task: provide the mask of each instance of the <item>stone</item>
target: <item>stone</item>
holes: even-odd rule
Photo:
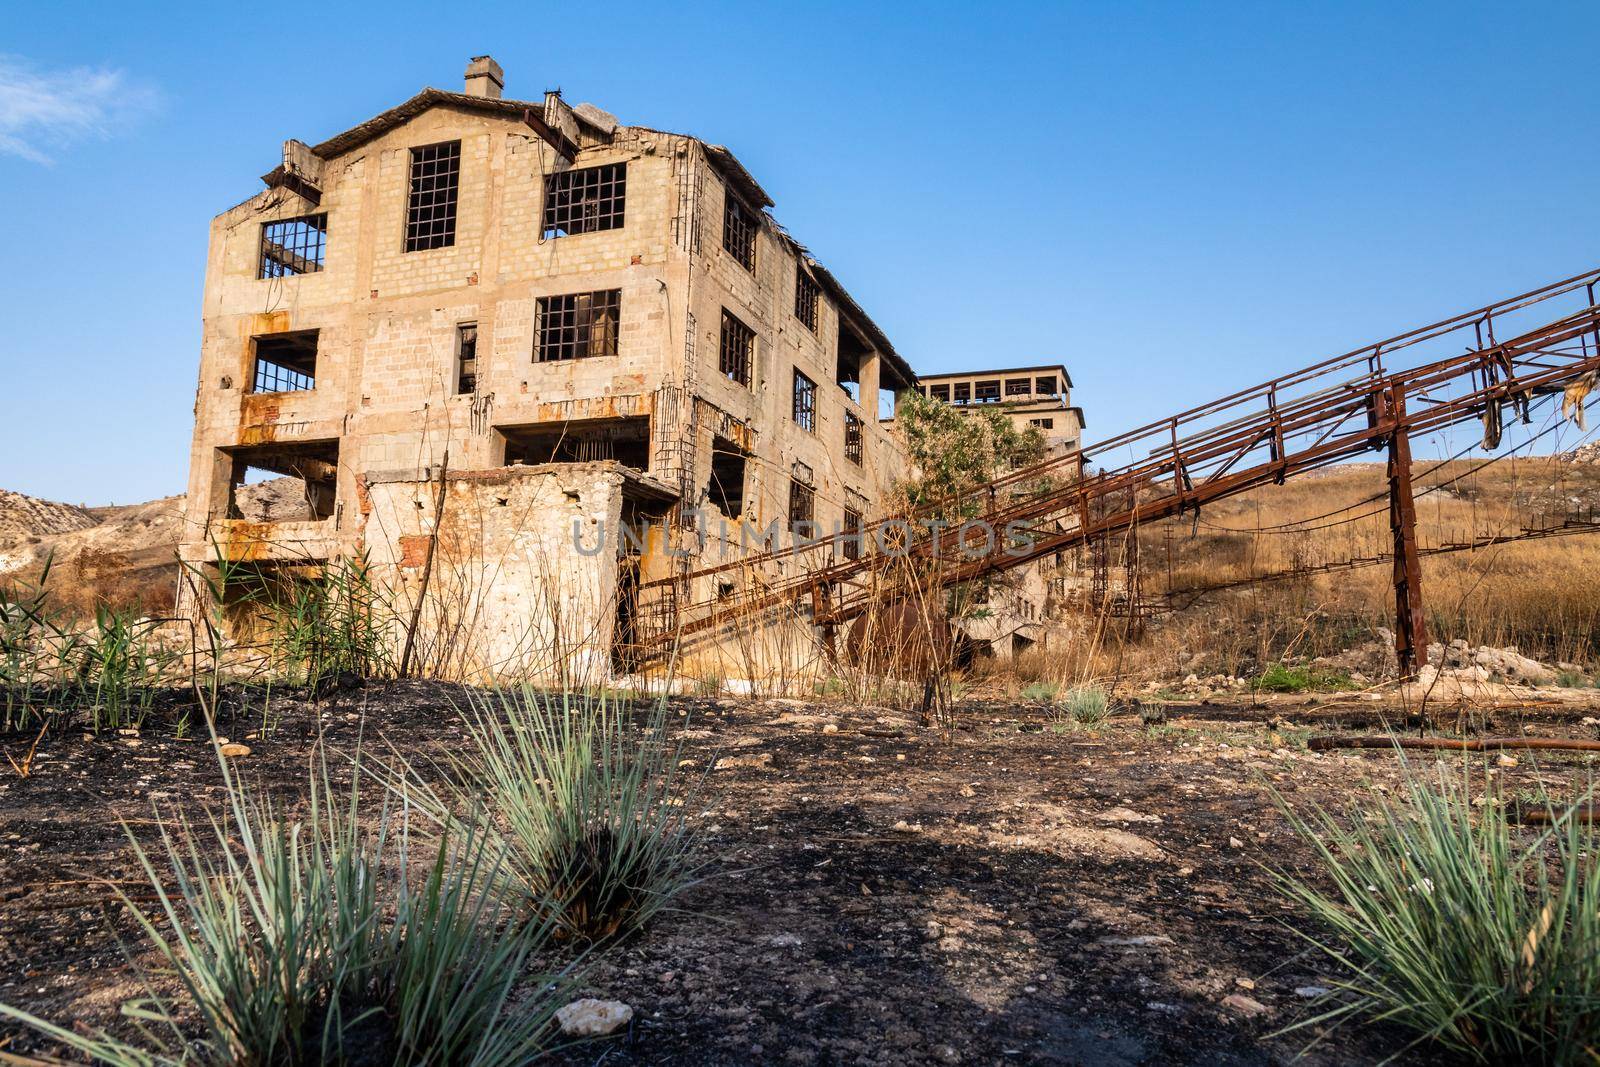
[[[1269,1013],[1269,1009],[1263,1004],[1253,998],[1240,993],[1234,993],[1224,998],[1222,1004],[1234,1012],[1247,1017],[1255,1017]]]
[[[250,747],[241,743],[228,743],[220,746],[219,750],[221,755],[227,758],[238,758],[250,755],[252,751]]]
[[[592,1037],[610,1034],[625,1026],[632,1020],[634,1013],[632,1007],[622,1002],[585,998],[571,1002],[557,1010],[556,1017],[563,1034],[574,1037]]]
[[[715,769],[719,770],[745,768],[760,770],[772,770],[772,754],[764,752],[747,756],[722,756],[717,759]]]

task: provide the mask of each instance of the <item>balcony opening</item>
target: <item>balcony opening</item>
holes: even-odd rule
[[[251,391],[257,393],[308,391],[315,389],[319,330],[305,330],[254,337],[254,364]]]
[[[533,465],[555,463],[576,463],[612,460],[642,472],[648,470],[650,450],[650,426],[648,417],[583,420],[559,423],[514,425],[496,427],[505,442],[505,465]]]
[[[227,502],[223,518],[257,522],[321,521],[335,515],[339,442],[333,440],[290,444],[275,444],[224,450],[231,464]]]

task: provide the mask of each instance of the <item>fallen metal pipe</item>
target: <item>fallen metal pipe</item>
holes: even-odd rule
[[[1308,748],[1313,751],[1323,751],[1342,748],[1385,749],[1401,748],[1408,749],[1470,751],[1484,751],[1514,749],[1583,751],[1600,752],[1600,741],[1550,738],[1493,738],[1471,739],[1429,738],[1383,736],[1325,736],[1308,739]]]

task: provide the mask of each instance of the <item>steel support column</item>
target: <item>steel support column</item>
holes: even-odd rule
[[[1406,420],[1405,389],[1394,383],[1382,393],[1392,429],[1388,444],[1388,473],[1390,521],[1393,540],[1393,580],[1395,595],[1395,642],[1400,675],[1404,679],[1414,678],[1427,660],[1427,634],[1421,586],[1421,571],[1416,536],[1416,517],[1411,474],[1411,454]]]

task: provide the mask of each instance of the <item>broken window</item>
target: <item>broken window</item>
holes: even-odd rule
[[[948,402],[950,399],[950,388],[948,384],[937,384],[929,387],[928,394],[932,399]]]
[[[1026,396],[1031,394],[1032,389],[1031,382],[1025,378],[1020,379],[1008,379],[1005,383],[1005,390],[1006,396]]]
[[[546,176],[542,234],[545,238],[574,235],[621,228],[625,222],[626,163],[615,163],[596,167],[559,172]]]
[[[459,324],[456,334],[456,362],[457,374],[456,393],[461,394],[472,394],[476,392],[478,372],[477,355],[477,324]]]
[[[1059,391],[1059,378],[1055,376],[1037,377],[1035,385],[1035,391],[1042,395],[1058,395]]]
[[[537,359],[544,362],[616,355],[618,350],[618,328],[620,313],[620,290],[601,291],[539,298],[537,302]]]
[[[954,404],[966,404],[971,402],[971,383],[956,383],[953,387],[952,399]]]
[[[505,440],[505,465],[531,465],[555,463],[593,462],[611,460],[642,471],[648,470],[650,451],[649,419],[644,416],[495,427]]]
[[[795,316],[812,331],[816,332],[818,328],[818,308],[819,286],[801,264],[796,263]]]
[[[841,531],[841,553],[845,559],[856,560],[861,557],[862,549],[862,512],[846,506],[843,511],[843,519]]]
[[[815,492],[813,487],[798,476],[791,478],[788,514],[790,532],[798,536],[810,537],[814,531],[813,517]]]
[[[816,416],[816,383],[797,368],[794,370],[793,389],[793,419],[800,428],[808,432],[814,432]]]
[[[709,502],[728,518],[737,519],[742,515],[747,458],[746,453],[730,441],[720,437],[713,437],[711,470],[707,488]]]
[[[327,230],[327,214],[318,214],[263,223],[260,260],[258,277],[263,279],[298,275],[317,272],[323,269]]]
[[[1053,429],[1053,418],[1038,418],[1029,420],[1029,426],[1036,427],[1042,429]]]
[[[756,217],[738,198],[731,190],[726,190],[722,241],[724,248],[746,269],[754,273],[757,225]]]
[[[225,451],[229,464],[229,488],[223,517],[255,522],[314,521],[331,518],[335,512],[337,471],[339,450],[337,440],[288,444],[274,444]]]
[[[453,246],[455,238],[460,171],[460,140],[411,149],[410,186],[404,251],[410,252]]]
[[[262,393],[308,391],[315,388],[318,330],[308,330],[254,337],[255,364],[251,392]]]
[[[844,450],[846,459],[857,465],[861,465],[863,461],[862,420],[852,412],[846,411],[844,421]]]
[[[839,316],[837,338],[837,378],[843,390],[857,403],[870,404],[871,400],[863,400],[861,388],[862,369],[873,355],[873,347],[858,335],[856,331],[847,324],[843,316]]]
[[[1000,398],[1000,380],[975,381],[974,386],[975,401],[979,403],[986,403],[997,402]]]
[[[722,313],[719,347],[719,371],[725,376],[741,385],[750,386],[755,333],[725,308]]]

